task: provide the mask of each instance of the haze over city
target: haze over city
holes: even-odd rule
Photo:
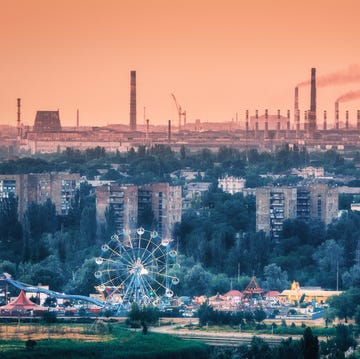
[[[357,0],[327,0],[292,2],[282,0],[226,1],[176,1],[154,0],[119,1],[81,0],[73,1],[16,0],[3,2],[0,17],[1,68],[0,105],[0,124],[16,124],[16,98],[22,98],[22,122],[32,125],[37,110],[60,110],[62,125],[68,126],[76,124],[76,109],[80,110],[80,123],[84,125],[129,124],[129,71],[137,71],[137,103],[138,123],[142,123],[143,113],[146,106],[146,117],[154,124],[166,124],[168,120],[177,121],[177,112],[170,94],[174,93],[183,109],[187,111],[188,121],[231,121],[237,114],[242,121],[246,109],[252,114],[258,109],[260,114],[266,109],[271,113],[293,111],[294,86],[310,80],[310,69],[315,66],[318,77],[318,111],[326,110],[332,115],[335,100],[348,92],[357,93],[360,87],[359,79],[334,86],[321,87],[319,80],[329,74],[359,71],[360,50],[358,46],[359,23],[356,17],[360,6]],[[300,108],[305,111],[309,106],[309,86],[300,87]],[[352,122],[360,101],[356,98],[346,104]]]

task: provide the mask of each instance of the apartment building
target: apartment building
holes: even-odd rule
[[[182,202],[182,190],[181,186],[171,186],[167,183],[155,183],[148,185],[139,187],[139,209],[141,210],[146,202],[151,203],[151,207],[157,224],[157,230],[162,238],[171,238],[175,223],[181,222]]]
[[[171,186],[167,183],[155,183],[143,186],[129,186],[109,184],[102,186],[96,188],[96,200],[97,220],[100,225],[106,223],[106,211],[112,210],[115,221],[116,230],[120,232],[124,230],[134,230],[143,224],[137,222],[139,215],[148,208],[151,208],[156,222],[156,229],[162,238],[171,238],[172,231],[175,224],[181,221],[182,200],[181,191],[181,186]]]
[[[57,214],[62,215],[67,215],[76,192],[80,185],[80,173],[56,172],[52,172],[48,173],[37,173],[10,175],[0,175],[0,199],[3,198],[9,197],[11,192],[18,198],[18,208],[19,218],[21,218],[31,203],[42,204],[46,202],[49,198],[55,205]]]
[[[107,211],[112,214],[114,223],[117,231],[121,232],[124,230],[135,230],[137,226],[138,208],[138,190],[137,186],[125,186],[113,184],[107,184],[102,186],[96,187],[96,216],[97,222],[101,225],[106,224],[106,213]]]
[[[283,224],[286,219],[296,218],[304,220],[316,219],[323,221],[328,225],[332,220],[338,216],[338,191],[336,187],[330,187],[326,184],[309,184],[311,185],[298,187],[265,187],[256,189],[256,231],[262,230],[269,235],[273,240],[278,241],[281,235]]]
[[[231,176],[226,176],[218,179],[218,187],[221,188],[224,192],[232,194],[243,192],[244,187],[246,182],[245,179]]]

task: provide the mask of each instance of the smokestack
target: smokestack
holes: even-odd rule
[[[357,129],[359,132],[360,128],[360,110],[357,110]]]
[[[148,145],[149,139],[149,119],[146,119],[146,141]]]
[[[76,127],[79,128],[79,109],[77,109],[77,118]]]
[[[258,132],[258,110],[256,110],[255,113],[256,122],[255,123],[255,136],[254,136],[256,139]]]
[[[130,130],[132,131],[136,131],[136,71],[131,71],[130,74],[131,79],[130,80]]]
[[[268,111],[266,108],[265,113],[265,121],[264,134],[264,138],[268,138],[269,137],[268,134]]]
[[[335,102],[335,129],[338,130],[339,130],[339,102]]]
[[[299,91],[298,87],[295,87],[294,107],[294,120],[296,131],[296,138],[299,138],[300,136],[300,124],[299,105]]]
[[[323,126],[323,130],[327,130],[327,112],[328,111],[324,110],[324,119]]]
[[[346,114],[346,116],[345,127],[347,131],[349,128],[349,112],[347,109]]]
[[[311,84],[310,105],[310,110],[308,116],[308,133],[312,138],[314,137],[314,133],[316,129],[316,69],[312,67],[311,72]]]
[[[19,140],[21,137],[21,100],[19,97],[17,100],[17,136]]]
[[[277,121],[276,137],[278,139],[280,139],[280,110],[277,110]]]
[[[286,134],[286,138],[289,138],[290,126],[290,110],[287,110],[287,119]]]
[[[171,120],[169,120],[168,123],[168,143],[171,143]]]
[[[246,133],[248,132],[249,128],[249,112],[250,111],[246,110],[246,121],[245,125],[246,129]]]

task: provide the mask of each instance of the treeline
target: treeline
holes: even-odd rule
[[[92,179],[96,176],[100,176],[104,179],[112,179],[124,183],[142,184],[151,182],[168,181],[175,181],[169,176],[172,172],[187,168],[196,171],[205,172],[204,180],[214,182],[220,177],[226,175],[240,176],[246,179],[248,187],[256,187],[274,181],[263,176],[267,174],[283,174],[292,168],[297,168],[311,165],[324,167],[326,171],[341,174],[350,174],[360,178],[360,173],[356,166],[360,161],[360,156],[358,152],[351,154],[346,158],[334,150],[329,150],[325,152],[314,152],[308,153],[305,148],[295,145],[291,147],[286,144],[276,148],[271,152],[259,152],[255,149],[241,151],[235,148],[223,146],[216,153],[206,149],[196,152],[191,152],[183,145],[178,153],[166,145],[155,145],[151,147],[140,146],[136,151],[133,147],[127,153],[106,153],[103,147],[97,147],[83,151],[68,148],[61,153],[45,154],[4,161],[0,163],[0,174],[9,174],[30,173],[70,170]],[[285,184],[300,180],[292,176],[285,177],[276,181]]]
[[[174,232],[174,238],[178,240],[180,252],[195,262],[201,264],[197,276],[198,283],[204,283],[204,279],[199,278],[200,273],[204,278],[211,273],[223,273],[229,288],[231,283],[239,289],[243,288],[242,276],[249,277],[255,275],[265,289],[282,290],[290,286],[290,282],[297,280],[301,286],[320,286],[330,289],[345,289],[360,285],[360,260],[359,256],[360,214],[350,211],[327,227],[320,221],[312,221],[306,222],[295,219],[285,221],[282,237],[278,243],[274,243],[262,232],[255,232],[255,198],[251,196],[244,197],[240,194],[230,195],[214,188],[203,197],[200,209],[191,211],[184,215],[182,223],[177,226]]]
[[[185,213],[182,222],[175,229],[173,237],[180,253],[179,260],[181,267],[176,275],[181,279],[175,294],[194,295],[224,293],[231,288],[244,289],[253,274],[265,289],[281,290],[288,287],[293,279],[303,285],[318,285],[333,289],[346,289],[360,284],[359,248],[360,216],[356,213],[350,212],[326,228],[321,222],[286,221],[280,244],[272,243],[264,233],[255,231],[255,197],[240,194],[230,195],[217,189],[217,179],[225,174],[245,177],[248,186],[256,187],[274,180],[262,176],[268,173],[282,173],[291,168],[312,164],[321,165],[334,172],[352,173],[356,178],[360,177],[355,165],[360,162],[360,155],[356,152],[350,161],[334,151],[308,153],[304,148],[283,145],[270,153],[260,153],[256,150],[240,151],[234,148],[222,147],[216,153],[206,149],[194,153],[190,152],[183,146],[177,154],[169,146],[157,145],[150,148],[140,146],[137,150],[131,149],[126,153],[107,153],[100,147],[83,151],[68,149],[62,153],[14,160],[0,163],[0,173],[16,173],[61,170],[75,171],[92,178],[97,175],[104,179],[113,179],[121,183],[132,183],[137,184],[161,181],[182,184],[182,178],[171,178],[169,173],[186,168],[205,173],[205,177],[199,176],[196,180],[209,181],[213,183],[208,193],[201,198],[196,208]],[[17,216],[17,198],[2,199],[0,206],[0,272],[7,271],[19,280],[32,284],[50,284],[52,289],[83,294],[94,292],[96,264],[93,259],[99,252],[97,241],[95,197],[88,185],[83,183],[68,216],[56,216],[54,205],[50,201],[42,205],[31,204],[20,222]],[[348,209],[351,199],[342,197],[343,207]],[[106,238],[107,228],[101,230]]]
[[[93,274],[96,266],[90,258],[95,257],[98,246],[96,242],[96,217],[95,196],[88,185],[82,184],[67,216],[57,216],[55,206],[50,200],[43,204],[30,203],[20,223],[17,211],[17,199],[13,196],[0,200],[0,273],[8,272],[17,280],[27,283],[36,285],[40,283],[50,285],[52,290],[86,294],[94,291],[93,287],[96,283]]]

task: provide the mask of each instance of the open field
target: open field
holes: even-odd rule
[[[174,358],[194,358],[199,359],[208,357],[208,346],[195,341],[187,341],[167,334],[151,333],[144,335],[141,330],[130,330],[117,323],[101,322],[96,323],[90,325],[68,324],[35,325],[21,324],[1,324],[0,341],[0,358],[66,358],[102,358],[106,359],[119,358]],[[34,349],[26,348],[26,343],[29,339],[36,342]]]

